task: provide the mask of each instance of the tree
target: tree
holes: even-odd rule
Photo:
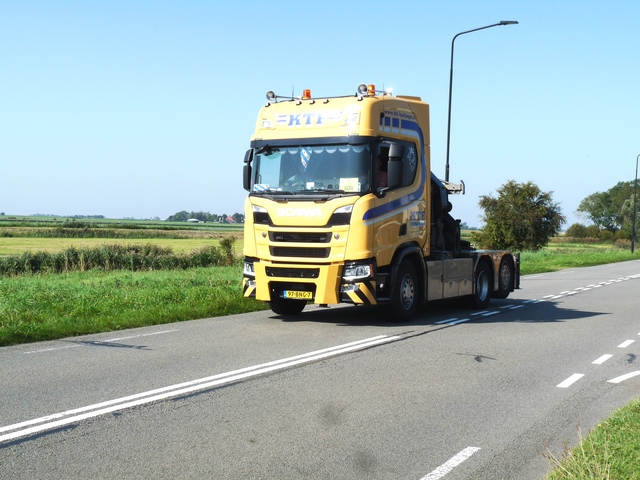
[[[631,197],[626,200],[622,206],[621,213],[624,219],[622,230],[623,236],[628,239],[632,238],[633,225],[634,213],[634,197],[632,194]],[[636,212],[635,218],[636,222],[635,226],[636,238],[640,230],[640,213],[636,208],[635,212]]]
[[[479,205],[484,211],[483,220],[485,224],[484,228],[480,231],[472,233],[473,242],[482,248],[499,249],[530,250],[539,250],[547,244],[550,238],[558,233],[565,220],[558,203],[554,202],[552,198],[552,192],[542,192],[538,186],[531,182],[520,183],[510,180],[496,191],[499,197],[495,198],[490,195],[480,196]]]
[[[588,196],[581,201],[578,207],[577,211],[586,214],[588,219],[601,230],[606,230],[615,233],[624,225],[625,218],[623,211],[624,204],[628,201],[632,194],[633,190],[633,182],[620,182],[605,192],[597,192]]]

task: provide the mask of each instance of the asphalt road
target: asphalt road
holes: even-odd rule
[[[431,305],[409,323],[398,325],[381,322],[376,310],[359,307],[310,308],[298,321],[288,321],[267,312],[208,319],[0,349],[0,478],[20,479],[79,478],[400,479],[420,480],[455,479],[540,479],[550,467],[542,453],[560,455],[565,444],[571,445],[613,410],[640,395],[640,297],[640,261],[523,277],[521,290],[480,312],[439,304]]]

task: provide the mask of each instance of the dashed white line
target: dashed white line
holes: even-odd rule
[[[441,325],[442,324],[447,324],[452,322],[458,320],[458,318],[449,318],[451,319],[447,319],[435,322],[435,324]]]
[[[557,388],[567,388],[585,375],[583,374],[574,374],[559,384],[558,383]]]
[[[616,384],[626,380],[634,377],[640,375],[640,371],[636,371],[634,372],[628,373],[615,378],[608,381],[608,383],[612,383]]]
[[[609,359],[613,357],[614,356],[610,354],[607,354],[603,355],[591,363],[594,364],[599,365],[604,363],[605,362]]]
[[[470,319],[468,318],[464,319],[460,319],[449,323],[449,325],[455,325],[466,322],[470,321]]]
[[[438,467],[427,475],[421,478],[420,480],[439,480],[450,472],[456,467],[469,458],[475,453],[481,449],[477,447],[467,447],[443,464]]]
[[[627,340],[625,341],[619,345],[618,344],[618,348],[625,348],[629,346],[630,345],[636,341],[634,340]]]

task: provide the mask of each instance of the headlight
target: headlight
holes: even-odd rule
[[[353,209],[353,205],[351,204],[352,205],[347,205],[339,208],[334,211],[334,214],[338,214],[351,213]]]
[[[374,268],[373,264],[349,264],[351,265],[346,265],[343,274],[343,280],[347,282],[351,282],[360,279],[369,278],[373,276]]]
[[[255,277],[254,264],[255,263],[245,260],[243,263],[243,275],[246,276],[251,277]]]

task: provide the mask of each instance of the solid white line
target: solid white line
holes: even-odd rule
[[[43,417],[0,428],[0,432],[14,430],[55,419],[60,419],[0,436],[1,442],[55,428],[86,419],[164,399],[185,394],[262,374],[267,373],[342,354],[393,341],[401,337],[380,335],[375,337],[321,350],[216,375],[153,390],[72,410]]]
[[[609,359],[613,357],[613,355],[609,354],[605,354],[603,355],[594,361],[593,360],[592,364],[596,364],[598,365],[602,364],[608,360]]]
[[[481,449],[477,447],[467,447],[443,464],[438,467],[420,480],[437,480],[445,476],[452,470],[470,457],[475,453]]]
[[[567,388],[585,375],[583,374],[574,374],[568,378],[556,386],[559,388]]]
[[[616,384],[636,376],[640,375],[640,371],[636,371],[620,376],[608,381],[608,383],[616,383]]]
[[[618,348],[625,348],[629,346],[630,345],[636,341],[634,340],[627,340],[619,345],[618,344]]]

